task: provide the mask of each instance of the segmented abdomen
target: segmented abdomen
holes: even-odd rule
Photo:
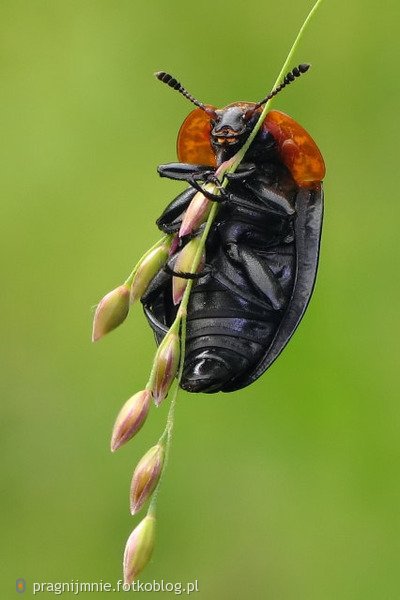
[[[211,273],[197,283],[193,288],[188,309],[185,363],[181,385],[184,389],[194,392],[202,392],[228,391],[242,387],[238,382],[253,370],[272,342],[286,307],[279,311],[273,309],[267,299],[250,284],[246,277],[237,266],[233,266],[221,248],[218,254],[211,263]],[[283,253],[266,252],[264,258],[279,280],[289,301],[290,291],[293,286],[293,266],[294,248],[293,244],[285,246]]]

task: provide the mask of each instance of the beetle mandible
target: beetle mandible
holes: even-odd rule
[[[205,184],[216,181],[215,174],[216,168],[234,155],[247,139],[260,115],[263,104],[307,70],[310,65],[302,64],[288,73],[280,85],[259,103],[237,102],[219,110],[196,100],[175,78],[164,72],[156,73],[157,78],[179,92],[197,106],[186,118],[179,131],[177,145],[179,162],[158,166],[158,172],[163,177],[185,181],[190,185],[168,205],[157,221],[157,225],[165,233],[176,233],[180,228],[183,215],[196,193],[201,192],[210,200],[220,202],[220,207],[206,242],[205,261],[201,271],[195,275],[174,272],[174,260],[178,251],[189,242],[191,235],[180,237],[166,268],[161,269],[151,282],[142,298],[145,313],[159,343],[173,321],[177,310],[172,299],[172,280],[174,276],[197,278],[188,304],[186,347],[181,387],[191,392],[228,392],[245,387],[258,378],[280,354],[300,322],[312,294],[317,270],[323,210],[322,180],[325,173],[324,161],[318,148],[308,133],[292,118],[278,111],[270,111],[236,172],[230,175],[228,185],[217,194],[210,192]]]

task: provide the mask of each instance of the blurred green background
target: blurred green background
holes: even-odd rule
[[[1,428],[1,486],[2,598],[14,598],[16,577],[25,577],[29,591],[33,581],[118,581],[125,541],[137,521],[128,512],[128,491],[132,468],[163,430],[168,403],[153,411],[139,436],[114,456],[108,450],[113,421],[122,403],[145,384],[154,351],[153,337],[138,306],[122,328],[94,346],[90,342],[92,307],[107,292],[122,281],[143,251],[159,237],[153,221],[183,186],[157,177],[156,165],[175,159],[175,133],[192,107],[153,78],[154,70],[172,71],[200,100],[221,106],[237,100],[259,100],[270,88],[312,2],[218,2],[99,0],[2,0],[0,9],[1,65],[1,328],[2,409]],[[400,438],[398,325],[399,285],[398,119],[399,89],[397,78],[399,2],[325,1],[302,42],[294,62],[312,62],[311,73],[279,96],[274,105],[302,123],[318,141],[327,163],[325,219],[319,276],[313,301],[294,339],[268,373],[245,391],[217,396],[180,394],[171,460],[159,499],[157,544],[153,560],[141,577],[142,581],[199,582],[201,599],[342,600],[392,600],[400,598],[399,554]]]

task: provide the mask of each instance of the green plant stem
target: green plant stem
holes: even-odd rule
[[[170,405],[168,413],[166,426],[157,443],[165,445],[165,455],[164,462],[160,478],[151,500],[147,513],[150,516],[155,517],[157,500],[158,494],[162,480],[165,474],[167,463],[168,463],[171,446],[174,423],[174,419],[176,404],[179,388],[179,384],[181,379],[184,366],[184,362],[183,358],[185,353],[185,349],[186,335],[181,340],[181,357],[177,379]],[[181,313],[181,327],[184,332],[186,329],[186,313]]]
[[[289,66],[293,58],[294,54],[305,31],[310,21],[319,7],[323,0],[317,0],[313,7],[309,13],[299,31],[275,82],[271,89],[272,92],[281,82],[289,69]],[[239,150],[234,157],[235,159],[229,172],[235,172],[242,160],[244,156],[257,134],[266,117],[274,98],[271,98],[265,105],[256,124],[245,143]]]
[[[187,309],[194,280],[188,280],[175,320],[170,329],[176,330],[179,326],[181,330],[181,349],[180,364],[174,391],[167,418],[167,423],[164,431],[160,438],[159,443],[165,443],[165,459],[161,476],[149,506],[148,514],[154,516],[156,509],[156,504],[160,485],[164,476],[171,445],[177,396],[183,371],[186,342],[186,321]],[[254,128],[246,141],[233,158],[219,166],[215,174],[220,180],[224,189],[229,182],[224,176],[226,172],[232,173],[236,171],[257,134],[264,120],[272,102],[273,98],[266,103]],[[317,0],[304,22],[290,50],[279,74],[272,88],[275,89],[283,79],[300,41],[310,21],[323,0]],[[203,254],[208,235],[219,208],[218,203],[214,202],[210,212],[195,256],[189,273],[196,273]]]

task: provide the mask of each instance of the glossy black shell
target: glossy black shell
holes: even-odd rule
[[[181,387],[192,392],[228,392],[245,387],[257,379],[274,361],[288,342],[298,325],[308,305],[313,289],[317,271],[323,211],[323,194],[321,182],[309,187],[299,187],[273,150],[268,159],[251,161],[242,166],[245,176],[228,184],[229,199],[222,203],[206,244],[206,263],[203,274],[194,285],[188,308],[187,332],[185,361]],[[171,276],[163,269],[153,280],[142,300],[147,318],[159,343],[173,321],[176,311],[171,298]],[[175,199],[166,209],[157,222],[161,230],[171,232],[179,229],[180,215],[196,191],[189,188]],[[161,173],[170,176],[167,165],[161,168]]]

